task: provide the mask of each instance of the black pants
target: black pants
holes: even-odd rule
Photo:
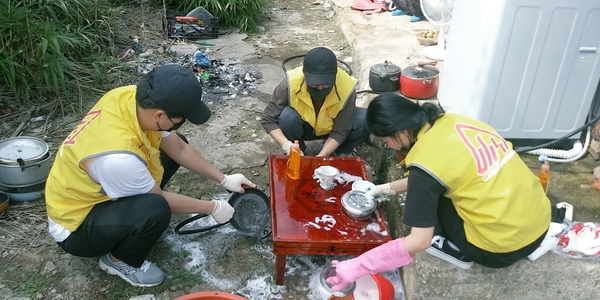
[[[505,253],[494,253],[479,248],[467,241],[463,224],[463,221],[458,214],[451,200],[445,197],[440,197],[438,204],[438,217],[439,225],[435,229],[435,234],[444,236],[454,243],[466,257],[483,266],[494,268],[500,268],[507,267],[524,258],[536,250],[543,240],[546,234],[546,231],[536,240],[530,244],[516,251]]]
[[[72,255],[84,257],[91,257],[100,256],[110,252],[116,258],[134,267],[140,267],[157,241],[169,225],[171,214],[170,208],[165,198],[160,195],[149,193],[120,198],[113,201],[108,201],[97,204],[76,231],[72,232],[66,240],[58,243],[61,248]],[[161,188],[163,188],[180,166],[163,152],[161,152],[161,162],[165,170],[161,183]],[[178,134],[186,143],[187,139],[183,136]]]
[[[300,146],[302,151],[306,151],[306,146],[303,141],[309,141],[314,140],[327,139],[329,135],[316,136],[311,125],[304,121],[302,119],[295,109],[291,108],[290,106],[286,106],[281,113],[278,119],[278,123],[281,129],[288,140],[292,141],[296,140],[300,141]],[[356,146],[363,142],[363,127],[366,116],[366,108],[356,107],[353,117],[353,126],[351,131],[346,140],[339,145],[335,152],[336,155],[345,154],[350,154]]]

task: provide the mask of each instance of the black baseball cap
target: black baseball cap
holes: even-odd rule
[[[321,84],[324,85],[334,85],[337,71],[337,59],[334,53],[330,49],[323,47],[316,47],[307,52],[304,58],[303,68],[306,84],[309,86],[313,86]]]
[[[170,64],[156,67],[137,83],[136,99],[141,99],[148,98],[155,104],[153,108],[159,108],[172,115],[181,115],[194,124],[201,124],[206,122],[211,116],[211,111],[202,100],[202,88],[201,84],[194,73],[190,70],[175,64]]]

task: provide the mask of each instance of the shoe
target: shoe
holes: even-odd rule
[[[396,16],[407,15],[407,13],[405,11],[401,10],[392,10],[391,13],[392,16]]]
[[[460,268],[465,269],[470,269],[474,262],[465,257],[455,245],[444,237],[437,235],[435,235],[432,240],[431,246],[424,251],[436,257],[451,263]]]
[[[409,19],[410,22],[417,22],[422,20],[423,19],[417,16],[411,16]]]
[[[99,258],[99,265],[101,269],[112,275],[117,275],[134,286],[143,287],[149,287],[158,285],[163,282],[165,275],[156,265],[148,261],[144,261],[141,267],[135,268],[121,261],[117,262],[112,262],[109,257],[109,253],[104,255]]]

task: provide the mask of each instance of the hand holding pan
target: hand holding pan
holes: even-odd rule
[[[175,232],[182,235],[204,232],[217,228],[229,223],[237,230],[244,233],[257,234],[262,238],[266,237],[271,233],[270,222],[270,202],[266,194],[258,189],[246,187],[244,193],[232,193],[228,202],[235,210],[233,216],[228,222],[194,229],[182,230],[182,227],[194,221],[207,216],[206,214],[200,214],[187,219],[179,223],[175,228]]]

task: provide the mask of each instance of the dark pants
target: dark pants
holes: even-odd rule
[[[140,267],[157,241],[169,225],[171,214],[170,208],[165,198],[160,195],[149,193],[120,198],[113,201],[108,201],[97,204],[76,231],[72,232],[65,241],[57,243],[61,248],[72,255],[84,257],[91,257],[100,256],[110,252],[116,258],[134,267]],[[161,161],[165,170],[160,187],[163,188],[180,166],[163,152],[161,152]],[[178,134],[186,143],[186,138]]]
[[[278,123],[285,136],[291,141],[298,140],[302,151],[307,150],[304,141],[327,139],[329,135],[316,136],[314,130],[311,125],[301,119],[301,118],[297,111],[289,106],[286,106],[281,113],[278,120]],[[350,154],[356,146],[363,142],[363,128],[366,116],[366,109],[364,108],[357,107],[354,112],[352,129],[345,141],[343,141],[334,153],[337,155],[344,154]]]
[[[458,214],[451,200],[442,196],[438,203],[438,215],[439,225],[435,229],[435,234],[444,236],[454,243],[466,257],[483,266],[494,268],[500,268],[507,267],[524,258],[536,250],[543,240],[546,234],[546,231],[536,240],[530,244],[516,251],[505,253],[494,253],[483,250],[475,246],[467,241],[463,224],[463,221]]]

